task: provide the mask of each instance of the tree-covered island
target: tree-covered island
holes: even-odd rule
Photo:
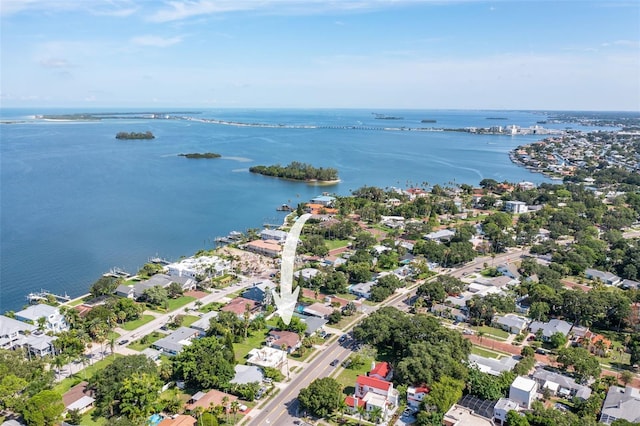
[[[153,139],[156,137],[149,131],[145,131],[147,132],[118,132],[116,135],[116,139],[132,140],[137,139],[143,139],[150,140],[148,139]]]
[[[303,181],[312,181],[327,182],[338,181],[338,171],[333,168],[317,168],[305,163],[295,162],[295,161],[286,166],[282,166],[278,164],[269,166],[264,166],[262,165],[250,167],[249,170],[252,173],[256,173],[264,175],[288,179]]]
[[[209,159],[220,158],[221,154],[208,152],[209,153],[195,153],[179,154],[179,157],[180,156],[191,159]]]

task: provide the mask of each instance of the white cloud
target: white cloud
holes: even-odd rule
[[[183,20],[192,17],[242,11],[259,11],[265,13],[284,15],[305,15],[338,11],[351,12],[361,10],[371,10],[399,6],[403,4],[428,3],[441,4],[443,0],[362,0],[340,1],[314,0],[264,0],[260,1],[250,0],[173,0],[166,2],[168,7],[157,11],[148,18],[154,22],[166,22]],[[464,1],[477,1],[475,0],[460,0]]]
[[[168,1],[169,8],[160,10],[151,16],[150,20],[156,22],[167,22],[185,19],[190,17],[220,13],[246,10],[250,10],[255,8],[256,3],[241,1],[218,1],[201,0],[197,1]]]
[[[72,66],[69,61],[63,58],[55,57],[49,57],[38,60],[40,65],[46,68],[68,68]]]
[[[168,38],[157,36],[149,35],[145,35],[132,38],[131,41],[133,44],[141,46],[164,47],[168,47],[179,43],[183,40],[183,36],[179,36]]]

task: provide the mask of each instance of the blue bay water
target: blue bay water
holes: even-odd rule
[[[174,260],[203,248],[213,248],[215,237],[283,220],[284,215],[274,209],[282,203],[298,204],[326,191],[344,196],[363,185],[406,188],[411,185],[461,183],[476,185],[482,179],[543,182],[546,178],[510,163],[508,151],[518,145],[538,140],[539,136],[470,135],[465,133],[367,130],[327,127],[453,127],[507,125],[531,126],[545,115],[516,111],[374,111],[385,115],[402,116],[403,120],[377,120],[369,110],[209,110],[192,116],[250,123],[325,126],[321,128],[240,127],[181,120],[118,119],[95,122],[51,122],[28,119],[35,114],[85,111],[1,110],[3,120],[26,118],[26,122],[0,125],[0,312],[22,308],[27,293],[41,288],[78,297],[104,272],[115,266],[134,272],[152,256],[158,255]],[[321,187],[249,174],[250,165],[288,163],[295,160],[338,169],[342,181],[336,186]],[[157,139],[150,141],[116,141],[117,131],[152,131]],[[218,152],[224,157],[212,160],[189,160],[177,155],[191,152]],[[499,122],[485,119],[496,115],[510,118]],[[436,124],[420,124],[421,119],[436,119]]]

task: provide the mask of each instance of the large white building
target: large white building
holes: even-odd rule
[[[189,277],[195,279],[199,277],[216,277],[224,275],[230,269],[230,261],[221,258],[217,256],[201,256],[197,257],[191,257],[169,264],[165,267],[169,276]]]
[[[44,318],[43,327],[45,331],[50,331],[56,333],[70,329],[64,317],[60,312],[58,308],[44,304],[39,304],[35,305],[32,305],[21,311],[15,313],[15,318],[21,321],[30,323],[38,327],[41,318]]]

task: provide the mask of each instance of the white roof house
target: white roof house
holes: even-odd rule
[[[446,240],[450,240],[455,234],[455,232],[448,229],[444,229],[438,231],[432,232],[428,234],[424,235],[424,239],[437,241]]]
[[[181,260],[181,261],[168,264],[165,268],[170,276],[187,277],[194,279],[199,276],[216,277],[224,275],[229,269],[231,265],[230,261],[221,258],[217,256],[200,256],[196,257],[191,257]]]
[[[40,318],[45,318],[44,327],[46,331],[51,331],[55,333],[68,330],[69,328],[64,317],[58,308],[45,304],[35,304],[37,305],[32,305],[23,310],[19,311],[15,313],[15,318],[21,321],[32,323],[37,326]]]
[[[505,424],[506,420],[507,413],[510,411],[518,411],[519,407],[518,403],[507,398],[500,398],[494,407],[494,412],[493,416],[494,422],[496,419],[500,421],[500,424]]]
[[[263,367],[269,367],[279,369],[284,365],[287,356],[287,352],[282,350],[266,346],[264,346],[258,349],[254,348],[248,353],[249,357],[247,360],[247,364]]]
[[[544,341],[548,341],[552,335],[559,332],[566,336],[568,335],[571,329],[571,324],[565,321],[556,319],[553,319],[545,323],[538,321],[533,321],[529,326],[529,330],[533,333],[537,333],[538,330],[542,330],[542,338]]]
[[[264,379],[264,375],[260,367],[255,366],[243,365],[239,364],[234,367],[235,373],[234,377],[229,383],[236,384],[245,384],[257,382],[259,383]]]
[[[610,386],[607,396],[603,404],[601,412],[600,422],[607,424],[611,424],[615,419],[623,419],[635,424],[640,422],[640,390],[629,386],[623,388],[616,386]]]
[[[534,399],[535,399],[538,388],[538,383],[534,380],[519,375],[510,386],[509,399],[520,405],[521,407],[529,409]]]
[[[152,346],[156,349],[168,355],[175,355],[181,352],[183,347],[191,344],[191,340],[198,337],[200,333],[198,330],[186,327],[180,327],[169,335],[154,342]]]
[[[23,344],[25,335],[25,333],[30,333],[38,329],[34,326],[2,315],[0,315],[0,349],[12,349]]]

